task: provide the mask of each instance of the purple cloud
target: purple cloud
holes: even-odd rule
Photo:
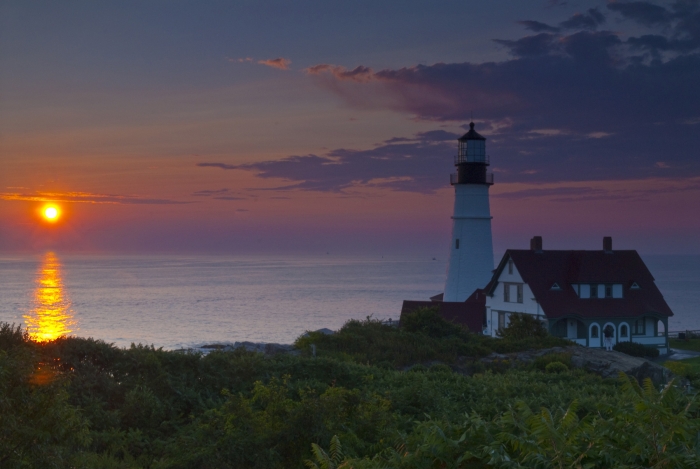
[[[565,29],[582,29],[595,30],[607,20],[602,13],[595,8],[591,8],[585,14],[577,13],[567,20],[560,23],[560,26]]]
[[[427,121],[464,123],[473,114],[481,120],[479,124],[490,138],[488,145],[499,180],[507,181],[609,179],[651,177],[658,175],[660,154],[669,167],[664,169],[668,176],[700,175],[700,163],[695,156],[700,143],[700,134],[691,123],[700,122],[700,9],[700,2],[675,2],[666,8],[671,18],[668,30],[624,38],[621,32],[593,31],[583,23],[569,33],[542,32],[515,40],[497,40],[513,54],[513,59],[497,62],[471,63],[441,63],[392,69],[376,70],[361,66],[350,71],[338,65],[320,64],[307,71],[320,84],[356,108],[394,110]],[[597,10],[590,10],[585,15],[599,26],[606,18]],[[654,48],[674,52],[668,56],[650,55],[649,50]],[[397,137],[384,143],[411,143],[411,138]],[[621,9],[610,7],[610,14],[621,14]],[[622,17],[634,17],[629,7]],[[566,27],[576,26],[570,17]],[[547,129],[549,133],[537,134],[538,129]]]

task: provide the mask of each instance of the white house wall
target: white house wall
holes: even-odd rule
[[[528,285],[524,283],[515,265],[513,265],[513,274],[508,274],[508,262],[505,267],[497,279],[498,283],[494,291],[493,296],[487,296],[486,301],[486,308],[487,324],[484,333],[491,336],[496,337],[498,325],[498,312],[506,312],[506,327],[508,323],[508,315],[512,313],[539,315],[544,315],[534,298],[534,296]],[[523,302],[521,303],[504,301],[504,283],[523,284]],[[518,300],[512,294],[511,299]]]

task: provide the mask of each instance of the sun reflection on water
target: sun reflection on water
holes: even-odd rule
[[[38,342],[47,342],[72,332],[76,324],[70,302],[66,294],[61,275],[61,263],[57,256],[50,251],[45,256],[36,277],[36,288],[34,292],[32,309],[24,318],[29,333],[32,339]]]

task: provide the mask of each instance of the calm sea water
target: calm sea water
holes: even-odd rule
[[[244,341],[290,343],[305,331],[324,327],[336,329],[349,319],[362,319],[370,315],[379,319],[398,318],[402,299],[425,299],[444,290],[445,260],[398,258],[349,258],[311,257],[266,258],[188,256],[67,256],[48,253],[37,257],[0,257],[0,321],[22,323],[38,336],[48,339],[63,333],[102,339],[120,346],[142,343],[170,349],[202,345],[206,343]],[[676,314],[671,320],[669,330],[700,329],[700,318],[697,306],[700,302],[700,256],[645,256],[646,261],[667,301]]]

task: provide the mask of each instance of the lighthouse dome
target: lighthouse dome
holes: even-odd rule
[[[457,140],[461,142],[469,140],[480,140],[484,141],[487,139],[474,130],[475,125],[474,122],[470,122],[469,126],[470,130]]]

